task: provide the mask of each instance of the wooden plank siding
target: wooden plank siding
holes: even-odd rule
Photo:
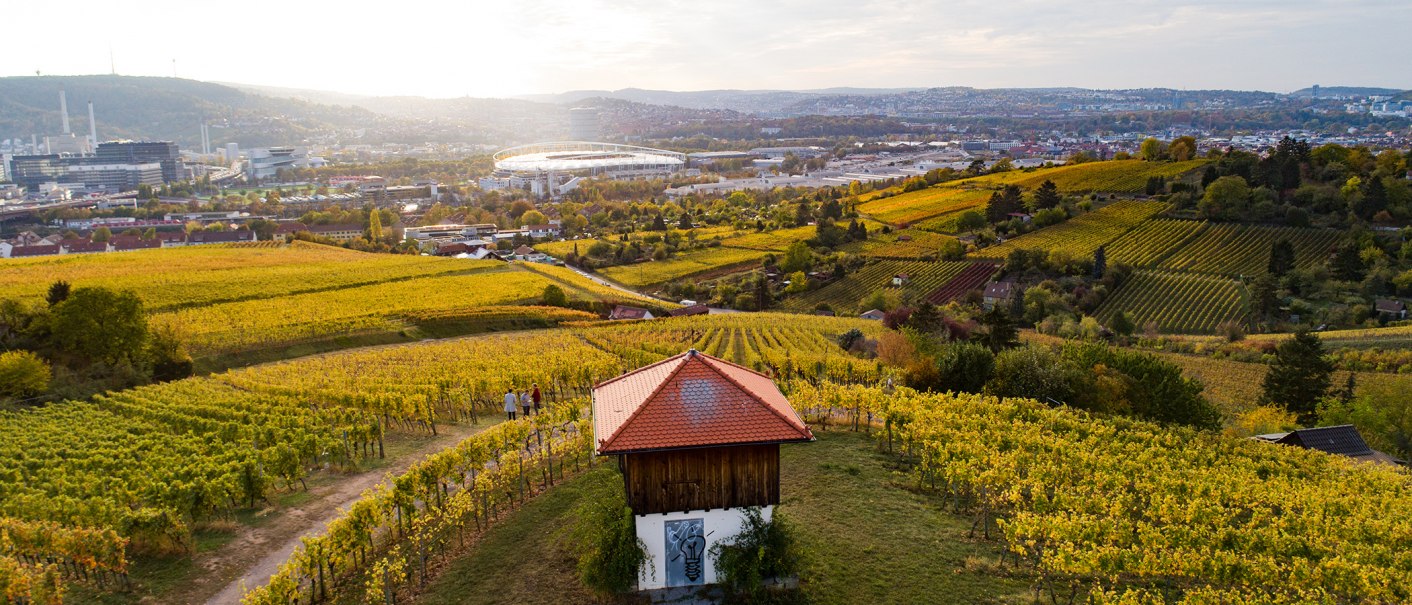
[[[623,455],[621,461],[628,503],[636,515],[738,507],[775,505],[779,503],[779,444],[769,444],[673,450]]]

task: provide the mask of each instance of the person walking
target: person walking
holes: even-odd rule
[[[533,412],[537,414],[541,413],[541,409],[542,395],[537,383],[533,384],[531,393]]]
[[[504,397],[504,410],[507,414],[508,420],[513,421],[516,419],[516,410],[517,398],[513,390],[514,389],[508,389]]]
[[[523,416],[527,418],[531,415],[532,399],[529,391],[525,391],[521,393],[520,400]]]

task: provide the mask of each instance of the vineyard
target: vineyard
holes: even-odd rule
[[[1205,166],[1210,160],[1199,159],[1182,162],[1147,162],[1140,160],[1118,160],[1084,163],[1030,171],[1016,170],[945,183],[949,187],[979,187],[996,188],[1008,185],[1015,185],[1029,189],[1037,188],[1046,180],[1053,181],[1061,192],[1072,193],[1104,192],[1121,193],[1142,193],[1149,178],[1158,177],[1173,180]]]
[[[980,289],[1000,267],[990,263],[973,263],[942,286],[925,297],[927,301],[936,305],[944,304],[960,298],[970,291]]]
[[[858,210],[880,221],[895,225],[909,224],[945,214],[951,214],[984,206],[992,192],[985,189],[960,189],[944,184],[920,190],[872,200],[858,206]]]
[[[1247,314],[1244,289],[1238,282],[1221,277],[1143,270],[1137,270],[1097,310],[1096,316],[1106,325],[1121,309],[1133,324],[1140,327],[1153,322],[1163,333],[1213,332],[1223,322],[1243,323]]]
[[[1207,227],[1208,223],[1197,221],[1170,219],[1150,219],[1140,224],[1136,228],[1109,244],[1105,250],[1109,262],[1123,263],[1136,267],[1150,268],[1158,265],[1161,261],[1202,232]]]
[[[161,311],[223,302],[267,298],[481,270],[496,266],[497,262],[367,253],[302,242],[283,247],[243,247],[199,246],[137,251],[121,254],[81,254],[10,260],[0,264],[0,288],[6,298],[39,301],[52,281],[63,280],[79,286],[98,286],[135,291],[149,311]]]
[[[1275,242],[1285,238],[1293,245],[1295,252],[1295,267],[1303,269],[1323,263],[1341,236],[1338,231],[1282,227],[1212,224],[1184,246],[1174,252],[1161,263],[1161,268],[1231,275],[1253,276],[1266,273],[1272,247]]]
[[[862,255],[871,258],[899,260],[923,260],[937,257],[943,245],[955,239],[927,231],[912,229],[880,237],[892,240],[865,247],[862,251]]]
[[[401,316],[432,311],[537,302],[545,287],[556,282],[540,274],[497,263],[498,268],[472,274],[415,279],[313,293],[218,304],[155,314],[151,318],[154,325],[171,327],[180,335],[194,356],[202,357],[370,333],[396,333],[411,327]]]
[[[816,228],[812,226],[807,226],[751,233],[731,237],[721,240],[721,247],[766,251],[782,252],[796,242],[809,239],[815,236]]]
[[[886,418],[886,430],[875,431],[879,445],[912,461],[907,474],[915,489],[934,493],[945,506],[974,520],[972,533],[1000,538],[1008,551],[997,572],[1031,573],[1039,594],[1050,594],[1059,602],[1112,603],[1403,603],[1412,598],[1412,572],[1401,556],[1412,544],[1412,510],[1407,475],[1386,467],[1359,464],[1339,456],[1122,419],[1099,418],[1022,399],[919,393],[904,389],[890,396],[875,388],[794,385],[790,401],[815,418],[822,411],[866,410],[870,416]]]
[[[1062,223],[1025,234],[1000,244],[979,250],[975,255],[983,258],[1004,259],[1013,250],[1025,249],[1030,250],[1061,251],[1077,258],[1092,256],[1096,249],[1116,239],[1167,208],[1166,203],[1129,200],[1123,200],[1074,218]]]
[[[936,291],[972,265],[963,261],[901,261],[885,260],[871,263],[841,279],[787,300],[785,306],[789,309],[803,311],[813,310],[818,304],[828,304],[841,314],[849,310],[856,309],[863,299],[880,289],[890,287],[894,277],[904,273],[909,277],[899,290],[925,296]],[[869,309],[857,309],[860,313]]]
[[[670,259],[602,268],[599,272],[603,277],[631,287],[645,287],[704,273],[758,264],[767,252],[757,250],[722,247],[713,247],[689,252]]]

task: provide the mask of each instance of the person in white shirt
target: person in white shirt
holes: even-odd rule
[[[516,405],[518,399],[513,390],[514,389],[509,389],[504,397],[504,410],[507,414],[508,420],[512,421],[516,419]]]

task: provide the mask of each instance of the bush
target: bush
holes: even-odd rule
[[[714,560],[720,585],[730,594],[743,597],[749,602],[760,602],[766,594],[764,579],[788,577],[794,574],[799,563],[794,552],[794,538],[792,530],[777,510],[770,522],[765,522],[758,506],[745,509],[745,524],[740,533],[730,538],[718,542],[711,547],[710,555]]]
[[[561,307],[567,306],[568,300],[564,291],[557,285],[550,284],[546,286],[542,294],[541,301],[543,305]]]
[[[857,328],[853,328],[838,336],[837,340],[840,347],[846,350],[851,350],[854,344],[864,337],[862,331]]]
[[[35,354],[27,351],[9,351],[0,353],[0,397],[27,398],[42,394],[48,390],[51,374],[49,365]]]
[[[572,535],[574,546],[579,558],[577,569],[582,582],[591,589],[605,595],[626,592],[634,587],[644,566],[648,564],[644,544],[637,537],[634,517],[625,500],[625,496],[618,481],[606,482],[606,487],[591,495],[576,511],[577,522]]]
[[[941,390],[969,393],[980,393],[992,376],[995,368],[995,356],[987,346],[973,343],[956,343],[944,346],[938,357],[936,364],[939,375],[939,385]]]

